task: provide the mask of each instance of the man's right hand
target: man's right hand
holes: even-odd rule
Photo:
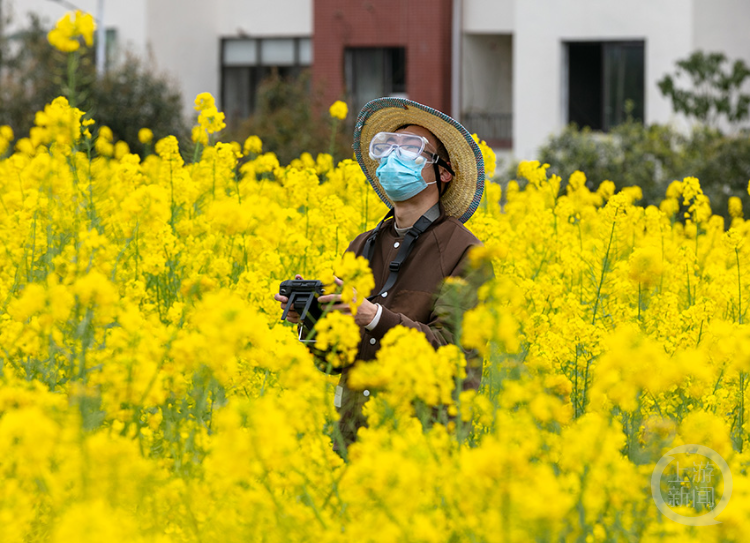
[[[291,307],[287,315],[286,320],[291,323],[298,324],[300,320],[300,315]],[[282,311],[286,309],[288,301],[288,298],[277,293],[273,295],[275,300],[281,302],[281,307]],[[299,280],[303,279],[300,274],[295,275],[295,279]]]

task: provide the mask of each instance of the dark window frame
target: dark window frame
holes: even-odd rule
[[[350,109],[358,111],[365,103],[357,103],[360,90],[356,88],[355,65],[357,61],[356,56],[357,52],[382,52],[382,71],[381,78],[383,85],[382,92],[378,92],[378,96],[399,95],[404,95],[408,92],[407,77],[408,69],[407,50],[406,46],[380,46],[345,47],[344,52],[344,86]]]
[[[265,36],[261,37],[229,37],[220,39],[219,86],[219,101],[221,108],[226,114],[228,123],[240,120],[232,117],[227,105],[227,71],[236,69],[248,71],[251,102],[248,105],[248,115],[252,115],[256,108],[255,102],[257,98],[255,94],[258,86],[262,80],[275,70],[282,70],[292,77],[298,77],[302,71],[311,67],[312,59],[307,63],[303,63],[301,57],[302,41],[306,40],[310,41],[310,47],[312,51],[312,36]],[[263,65],[262,60],[263,43],[275,40],[290,40],[294,42],[292,64],[280,66]],[[226,65],[225,51],[226,43],[251,41],[255,43],[255,60],[251,63]]]
[[[581,117],[573,111],[575,97],[573,96],[575,83],[571,74],[573,72],[571,59],[572,53],[571,48],[578,48],[580,53],[586,48],[592,48],[599,47],[600,64],[597,68],[599,76],[598,86],[599,92],[598,101],[600,102],[596,117],[597,122],[591,123],[577,123],[584,126],[591,126],[592,129],[606,132],[625,121],[625,111],[611,111],[611,105],[614,99],[610,78],[612,66],[607,58],[615,52],[622,54],[634,50],[640,50],[641,57],[636,65],[640,64],[642,69],[637,78],[640,82],[639,95],[640,101],[636,99],[631,115],[636,121],[644,122],[646,103],[646,40],[568,40],[563,42],[566,54],[567,86],[566,123],[577,122]],[[626,60],[621,60],[617,66],[624,68]],[[624,75],[620,74],[619,84],[623,85]]]

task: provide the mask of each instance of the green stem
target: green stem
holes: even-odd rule
[[[582,268],[579,272],[579,300],[581,305],[583,305],[583,272]],[[582,233],[580,224],[580,220],[577,221],[577,225],[579,236],[580,255],[583,259],[583,248]]]
[[[331,136],[329,147],[329,153],[333,159],[334,152],[335,140],[337,132],[338,124],[338,119],[333,117]]]
[[[662,411],[656,398],[652,392],[649,392],[649,393],[660,416],[660,417],[664,418],[663,412]]]
[[[742,297],[741,288],[740,261],[739,258],[739,251],[737,247],[735,247],[736,261],[737,265],[738,287],[738,320],[739,324],[743,324],[743,317],[741,303],[741,295]]]
[[[139,223],[137,221],[135,228],[135,265],[134,267],[135,275],[134,279],[137,280],[138,278],[138,262],[140,257],[139,253],[138,238],[139,233],[138,231],[139,227]]]
[[[744,393],[745,386],[746,376],[745,372],[740,372],[740,400],[738,418],[738,444],[739,452],[742,453],[744,444],[744,401],[745,391]]]
[[[68,54],[67,73],[68,78],[66,92],[69,104],[72,107],[77,107],[76,79],[76,75],[78,67],[79,54],[78,50]]]
[[[234,171],[234,175],[235,185],[237,190],[238,202],[241,206],[242,202],[240,190],[240,179],[238,174],[237,167],[235,167]]]
[[[665,266],[665,237],[663,232],[660,226],[661,238],[661,249],[662,265]],[[663,292],[664,273],[662,273],[660,277],[659,293]]]
[[[642,293],[641,284],[639,281],[638,286],[638,321],[641,321],[641,301]]]
[[[309,195],[305,204],[305,217],[306,221],[305,228],[305,239],[310,240],[309,233],[310,222],[309,219]],[[303,260],[303,272],[307,277],[307,254],[308,250],[306,245]]]
[[[170,225],[174,234],[176,232],[175,227],[175,208],[176,208],[174,196],[174,187],[173,176],[172,159],[169,160],[170,176],[171,202],[171,206]]]
[[[35,256],[36,244],[36,234],[37,218],[37,214],[35,211],[32,222],[31,245],[31,250],[30,261],[27,265],[27,284],[32,282],[33,269]]]
[[[200,156],[201,146],[200,142],[196,142],[195,145],[194,153],[193,158],[193,162],[194,164],[199,161],[198,160],[199,156]]]
[[[580,344],[576,344],[576,351],[573,371],[574,377],[574,402],[575,418],[578,418],[582,412],[579,412],[579,393],[578,378],[579,374],[578,367],[578,362],[579,350]]]
[[[216,177],[216,156],[214,153],[214,158],[212,172],[212,198],[215,200]]]
[[[613,220],[610,236],[606,253],[603,261],[601,274],[596,296],[595,304],[593,312],[592,325],[595,324],[598,307],[602,288],[607,269],[609,265],[609,257],[615,230],[616,220]]]
[[[92,163],[91,156],[91,147],[90,142],[87,146],[88,182],[89,180],[88,189],[88,201],[89,228],[90,230],[94,228],[95,208],[93,198],[93,179],[91,167]]]
[[[581,416],[584,412],[586,407],[586,398],[588,379],[589,370],[591,362],[590,357],[586,362],[586,366],[584,374],[583,392],[582,396],[581,409]]]

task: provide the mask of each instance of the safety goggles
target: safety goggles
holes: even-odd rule
[[[395,151],[402,157],[415,160],[422,155],[427,163],[437,163],[439,158],[426,138],[418,135],[406,133],[402,133],[380,132],[374,136],[370,143],[369,150],[369,155],[372,159],[377,160],[383,159],[391,154]]]

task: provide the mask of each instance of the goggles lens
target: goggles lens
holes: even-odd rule
[[[403,158],[416,159],[422,155],[425,151],[426,146],[430,145],[426,138],[414,134],[404,133],[400,133],[380,132],[374,136],[370,143],[369,150],[369,154],[372,159],[377,160],[384,158],[397,151]],[[438,159],[435,154],[428,151],[425,158],[427,162],[434,162]]]

